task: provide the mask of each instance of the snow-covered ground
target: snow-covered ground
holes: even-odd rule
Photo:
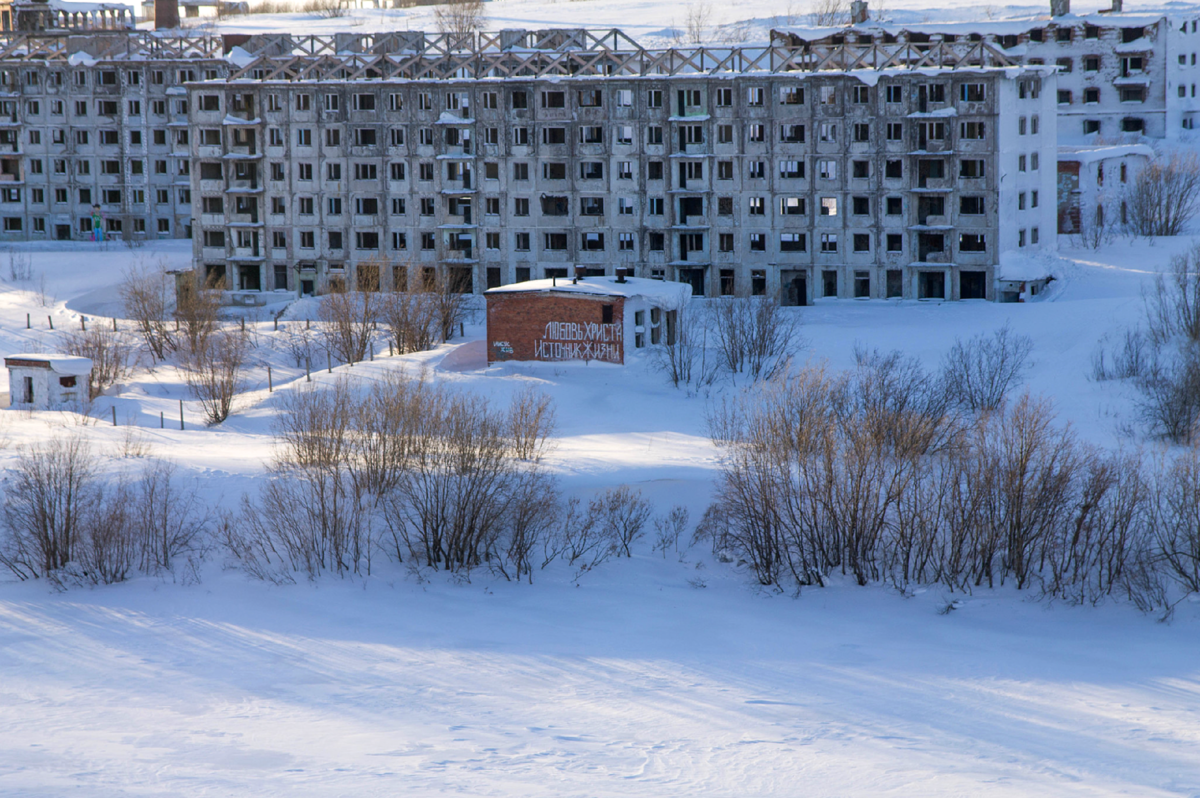
[[[703,545],[664,559],[643,542],[632,560],[612,560],[578,581],[553,567],[522,586],[478,572],[466,583],[384,562],[371,577],[273,588],[211,561],[198,585],[143,578],[116,587],[55,593],[44,583],[0,583],[0,794],[7,795],[621,795],[1198,795],[1200,787],[1200,605],[1185,603],[1167,625],[1120,604],[1073,609],[1007,590],[952,597],[934,588],[907,599],[883,588],[838,584],[794,597],[761,590],[738,567],[714,561]],[[1036,340],[1028,389],[1052,397],[1061,419],[1100,445],[1130,444],[1122,430],[1133,422],[1127,388],[1088,380],[1090,359],[1102,337],[1137,321],[1148,278],[1193,239],[1116,242],[1102,251],[1064,249],[1050,293],[1027,305],[829,300],[801,310],[807,358],[850,366],[855,344],[908,351],[934,366],[956,339],[1006,324]],[[697,519],[708,500],[717,462],[703,422],[713,394],[678,392],[647,365],[516,365],[477,370],[467,356],[484,331],[468,324],[466,340],[426,353],[334,368],[367,379],[388,369],[418,370],[498,402],[533,381],[556,399],[561,442],[549,460],[569,494],[625,483],[639,488],[661,508],[683,502]],[[176,460],[210,500],[231,505],[261,477],[279,397],[305,377],[271,341],[272,323],[250,319],[261,340],[251,386],[226,424],[207,429],[171,367],[139,371],[115,397],[96,401],[97,425],[80,426],[71,414],[0,411],[0,468],[12,466],[15,447],[70,429],[115,452],[134,423],[151,455]],[[31,256],[33,278],[13,284],[6,254],[0,252],[0,352],[54,350],[60,332],[119,309],[115,287],[132,262],[187,264],[187,243],[165,242],[131,251],[119,246],[17,247]],[[308,300],[284,314],[284,332],[313,308]],[[276,394],[266,392],[266,364],[272,364]],[[938,613],[953,598],[964,604],[947,615]],[[187,429],[175,421],[184,398]]]
[[[591,29],[620,28],[645,47],[663,47],[688,40],[689,19],[700,20],[706,43],[765,42],[772,27],[812,26],[811,3],[794,0],[763,0],[750,4],[703,0],[663,3],[652,0],[491,0],[485,4],[485,30],[584,27]],[[328,34],[347,31],[365,33],[404,30],[437,31],[434,6],[395,9],[358,8],[347,11],[346,16],[330,19],[313,12],[254,14],[223,19],[184,20],[186,25],[219,32],[263,33],[289,31],[307,34]],[[927,0],[869,0],[871,19],[898,24],[1009,19],[1048,16],[1050,3],[954,3],[932,4]],[[1126,2],[1125,11],[1140,13],[1179,12],[1194,5],[1180,2]],[[1108,0],[1075,0],[1071,11],[1082,14],[1110,8]],[[293,0],[297,9],[305,4],[300,0]]]

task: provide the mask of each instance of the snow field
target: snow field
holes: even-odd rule
[[[1124,605],[1071,609],[1007,590],[953,596],[931,588],[907,600],[882,587],[809,589],[797,598],[759,590],[738,566],[714,561],[703,545],[663,559],[643,540],[632,559],[611,560],[576,583],[565,567],[535,573],[533,586],[510,584],[478,571],[468,582],[380,560],[374,576],[279,588],[252,582],[213,556],[198,585],[142,578],[111,588],[53,593],[45,583],[0,583],[0,795],[440,795],[1180,795],[1200,794],[1200,708],[1196,604],[1182,604],[1172,624],[1159,624]],[[848,368],[855,345],[904,350],[934,367],[955,339],[1007,325],[1035,339],[1029,390],[1052,397],[1061,420],[1098,445],[1131,445],[1119,430],[1134,420],[1127,387],[1088,380],[1090,358],[1102,337],[1138,320],[1143,286],[1191,240],[1118,243],[1102,251],[1064,250],[1049,297],[1027,305],[829,301],[800,311],[807,356]],[[705,434],[706,407],[728,387],[696,396],[674,389],[647,365],[516,364],[476,370],[464,354],[451,369],[442,360],[481,339],[482,327],[468,324],[466,339],[426,353],[334,368],[367,379],[393,367],[418,372],[502,404],[531,381],[556,399],[559,442],[549,461],[569,495],[625,483],[641,489],[660,511],[683,502],[697,521],[710,496],[717,456]],[[174,368],[162,364],[135,374],[116,396],[96,400],[96,425],[83,426],[69,413],[0,412],[0,467],[12,467],[15,446],[66,432],[83,433],[115,468],[140,464],[117,456],[132,419],[153,456],[170,457],[199,482],[207,500],[229,507],[262,476],[278,397],[266,391],[265,365],[271,363],[277,393],[304,382],[304,372],[266,343],[276,337],[269,320],[248,321],[261,340],[249,387],[227,423],[205,429]],[[0,348],[53,351],[59,331],[113,312],[122,271],[134,259],[187,263],[188,249],[170,241],[136,250],[29,247],[34,277],[14,285],[0,256]],[[288,308],[282,329],[314,312],[308,300]],[[187,429],[175,425],[180,398],[185,400]],[[122,427],[108,423],[114,405]],[[954,598],[962,607],[938,614]]]

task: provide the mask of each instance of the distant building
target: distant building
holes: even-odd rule
[[[5,357],[4,362],[9,372],[10,392],[10,407],[43,410],[65,408],[88,397],[88,382],[92,368],[92,361],[86,358],[52,354],[16,354]]]
[[[1126,144],[1121,145],[1065,146],[1059,147],[1057,187],[1058,229],[1059,234],[1079,234],[1086,226],[1106,224],[1123,226],[1127,221],[1127,210],[1123,196],[1127,187],[1154,156],[1154,150],[1147,145]]]
[[[615,276],[581,276],[575,279],[555,278],[528,281],[489,289],[485,294],[487,309],[487,363],[510,361],[597,361],[623,365],[629,355],[653,346],[674,344],[678,311],[691,296],[691,287],[686,284],[625,277],[622,270]]]
[[[1200,81],[1200,12],[1194,9],[1169,15],[1124,13],[1122,0],[1113,0],[1112,10],[1080,15],[1071,14],[1069,0],[1053,0],[1048,17],[953,23],[880,24],[869,20],[865,2],[858,23],[835,29],[782,28],[773,32],[773,41],[792,45],[869,44],[891,45],[909,43],[925,47],[979,41],[998,48],[1016,64],[1057,66],[1056,104],[1059,140],[1064,143],[1081,142],[1099,135],[1110,141],[1123,136],[1145,135],[1157,138],[1176,138],[1181,130],[1193,128],[1200,113],[1197,85]]]

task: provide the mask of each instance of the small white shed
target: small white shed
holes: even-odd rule
[[[16,354],[5,357],[5,367],[9,370],[10,388],[10,407],[25,409],[60,409],[87,398],[87,387],[93,363],[87,358],[56,354]]]

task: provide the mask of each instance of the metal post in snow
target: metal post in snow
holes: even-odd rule
[[[112,418],[112,424],[114,427],[117,426],[116,414],[115,405],[111,406]]]
[[[331,356],[329,351],[327,349],[327,367],[328,373],[332,374],[331,360]]]
[[[268,374],[268,379],[269,393],[273,392],[272,372],[271,368],[268,364],[267,368]]]
[[[116,332],[118,331],[117,320],[114,316],[112,320],[113,324],[113,331]]]
[[[180,428],[182,432],[185,428],[183,409],[183,404],[182,400],[179,400],[180,418]]]
[[[165,416],[163,411],[160,411],[160,429],[165,429]]]
[[[27,329],[31,329],[31,324],[30,315],[31,314],[27,313]]]
[[[305,358],[306,376],[306,382],[311,382],[311,372],[310,359],[307,355]]]
[[[52,331],[54,328],[53,323],[52,316],[48,315],[48,319],[49,327]]]
[[[81,325],[81,330],[85,332],[86,332],[86,318],[82,316],[80,317]]]

